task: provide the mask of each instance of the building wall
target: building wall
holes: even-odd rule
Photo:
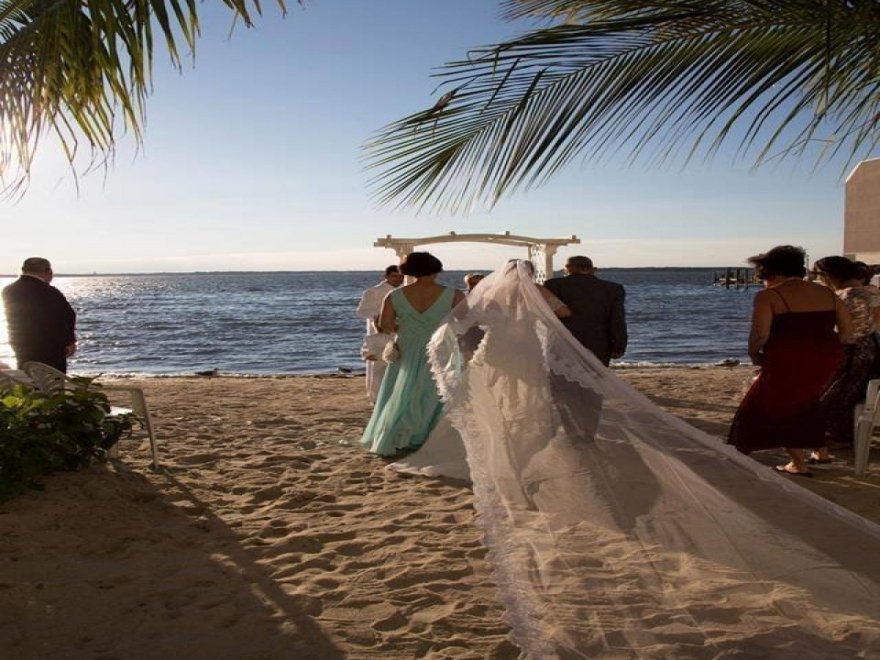
[[[846,180],[844,216],[844,253],[848,256],[869,263],[880,263],[880,157],[860,162]]]

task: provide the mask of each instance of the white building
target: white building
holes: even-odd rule
[[[844,224],[844,254],[849,258],[871,264],[880,264],[880,158],[874,158],[860,162],[846,180],[845,191]]]

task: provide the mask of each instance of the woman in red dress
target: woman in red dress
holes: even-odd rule
[[[749,346],[752,363],[760,367],[760,371],[743,400],[734,418],[728,441],[744,453],[785,447],[790,456],[790,462],[776,467],[777,471],[796,476],[812,476],[805,463],[803,449],[824,447],[824,418],[819,399],[841,366],[844,354],[842,342],[848,340],[850,329],[849,314],[839,298],[826,287],[805,281],[805,251],[794,246],[778,246],[768,252],[748,259],[767,288],[755,295]]]

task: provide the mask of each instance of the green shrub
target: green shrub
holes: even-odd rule
[[[51,393],[42,392],[22,385],[0,392],[0,501],[6,500],[29,488],[41,488],[40,476],[57,470],[76,470],[106,458],[107,450],[121,438],[130,434],[137,419],[133,414],[110,415],[110,405],[106,396],[90,378],[74,378],[75,387]]]

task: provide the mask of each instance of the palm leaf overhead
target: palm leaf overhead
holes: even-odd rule
[[[880,1],[802,0],[734,1],[730,0],[630,1],[624,0],[509,0],[504,4],[509,18],[533,17],[547,25],[504,43],[474,51],[466,60],[446,65],[440,72],[444,94],[434,106],[386,126],[367,148],[368,165],[379,170],[373,181],[379,202],[455,211],[491,204],[516,189],[542,183],[576,158],[596,161],[623,151],[631,161],[665,162],[712,156],[724,142],[736,141],[740,154],[760,163],[773,158],[817,153],[818,163],[841,153],[848,164],[877,148],[880,133]]]
[[[55,134],[72,163],[80,144],[87,145],[94,160],[104,162],[112,153],[118,131],[128,129],[140,142],[145,100],[150,91],[152,63],[156,41],[163,43],[173,65],[181,67],[181,51],[192,53],[199,31],[197,0],[0,0],[0,177],[8,193],[18,191],[26,181],[37,145],[48,134]],[[261,11],[261,0],[220,0],[247,27]],[[284,0],[276,0],[283,12],[285,8]]]

